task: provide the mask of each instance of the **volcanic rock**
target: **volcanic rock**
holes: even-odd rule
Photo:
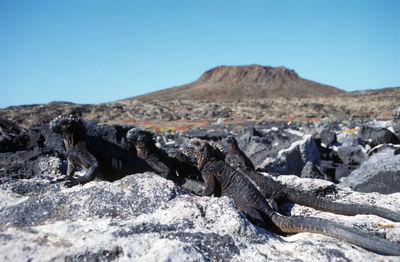
[[[317,134],[314,138],[316,141],[318,146],[318,144],[319,144],[325,147],[325,148],[330,146],[337,142],[336,134],[332,129],[324,128],[322,131]]]
[[[387,129],[385,128],[376,128],[363,125],[361,127],[359,131],[359,137],[362,139],[372,147],[383,144],[399,144],[400,142],[399,138],[393,133]]]
[[[341,184],[348,186],[358,191],[365,192],[378,192],[384,194],[390,194],[396,192],[400,192],[400,155],[394,155],[394,149],[386,149],[384,151],[374,154],[357,169],[353,171],[350,175],[341,179]]]
[[[337,152],[339,157],[342,161],[344,164],[357,165],[361,164],[363,162],[368,159],[367,153],[366,152],[364,148],[360,145],[355,145],[357,146],[343,146],[339,147]]]
[[[392,126],[395,133],[399,135],[400,133],[400,107],[399,107],[393,111],[392,118]]]
[[[307,161],[301,172],[300,178],[309,178],[322,179],[330,181],[332,181],[334,176],[331,177],[322,173],[318,166],[317,166],[313,163],[311,161]]]
[[[0,186],[0,238],[3,242],[0,246],[0,260],[19,261],[23,260],[40,261],[100,261],[123,260],[158,261],[260,261],[267,259],[271,261],[294,260],[299,259],[306,260],[310,258],[322,260],[338,259],[343,260],[394,261],[395,257],[385,257],[336,239],[317,234],[303,233],[287,237],[277,236],[251,224],[237,208],[232,199],[225,197],[220,198],[200,197],[183,194],[179,187],[153,173],[131,175],[114,182],[94,181],[82,186],[66,189],[60,184],[49,184],[47,179],[34,178],[30,180],[14,181]],[[340,221],[347,226],[359,228],[366,232],[388,238],[393,241],[400,239],[400,230],[397,224],[375,216],[342,216],[316,211],[310,208],[293,205],[289,209],[292,215],[317,216],[333,221]],[[345,188],[337,187],[334,197],[341,201],[351,201],[368,204],[372,203],[399,211],[400,195],[360,194]],[[293,176],[276,178],[288,186],[311,192],[324,190],[333,184],[325,181],[309,179],[299,179]],[[46,170],[42,175],[50,177],[56,173]]]
[[[268,158],[264,162],[260,167],[261,170],[265,170],[267,172],[277,173],[287,175],[293,174],[299,176],[300,176],[303,169],[307,162],[310,162],[316,165],[320,165],[320,160],[319,153],[314,140],[311,135],[306,135],[303,140],[300,140],[293,143],[289,148],[279,151],[277,158],[275,159]]]
[[[0,117],[0,152],[11,152],[25,148],[28,138],[26,135],[25,130],[20,126],[12,121],[5,119]]]

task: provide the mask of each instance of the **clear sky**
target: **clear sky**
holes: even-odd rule
[[[400,86],[400,0],[283,0],[279,1],[257,0],[180,0],[157,1],[147,0],[64,0],[0,0],[0,107],[15,105],[67,101],[78,103],[97,103],[113,101],[195,81],[204,71],[219,65],[237,65],[256,64],[274,66],[284,66],[295,70],[301,77],[350,91],[355,90]]]

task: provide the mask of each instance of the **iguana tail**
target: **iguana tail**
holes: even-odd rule
[[[318,197],[300,192],[292,192],[287,192],[287,197],[289,201],[302,205],[314,208],[323,211],[327,211],[333,213],[345,215],[370,214],[379,216],[396,222],[400,222],[400,213],[393,212],[393,211],[385,208],[369,205],[358,204],[352,203],[344,203],[334,202],[330,200]]]
[[[346,227],[340,224],[323,219],[312,217],[305,217],[293,216],[289,217],[283,216],[275,212],[270,215],[271,220],[279,229],[285,233],[291,233],[310,232],[322,234],[346,241],[372,251],[383,254],[400,256],[400,243],[391,242],[391,241],[371,235],[359,230]]]

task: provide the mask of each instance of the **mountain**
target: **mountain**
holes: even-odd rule
[[[142,101],[150,101],[155,99],[162,100],[174,100],[178,99],[187,100],[195,99],[216,100],[256,99],[274,97],[284,97],[288,98],[295,97],[299,98],[338,95],[346,92],[337,88],[301,78],[295,71],[282,67],[274,67],[255,65],[248,65],[246,66],[219,66],[209,70],[202,74],[200,78],[193,82],[185,85],[174,87],[132,98]]]
[[[255,65],[247,66],[220,66],[207,71],[198,79],[191,83],[131,98],[99,104],[76,104],[68,102],[54,102],[46,104],[15,106],[0,109],[0,117],[16,122],[24,127],[28,127],[34,123],[47,123],[56,116],[73,114],[104,123],[136,123],[142,121],[166,122],[171,121],[195,121],[216,120],[222,118],[229,120],[245,119],[253,121],[260,121],[268,119],[292,119],[304,120],[318,118],[340,119],[353,118],[391,118],[393,110],[399,106],[400,96],[400,87],[350,92],[346,92],[334,87],[301,78],[295,71],[282,67],[271,67]]]

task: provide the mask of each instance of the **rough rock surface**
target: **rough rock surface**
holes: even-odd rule
[[[282,123],[279,125],[263,122],[265,123],[261,123],[259,129],[252,128],[248,128],[238,135],[237,139],[239,148],[251,159],[255,167],[260,167],[266,158],[272,158],[276,156],[280,150],[288,148],[294,141],[299,140],[303,133],[299,132],[295,134],[290,133],[290,128]]]
[[[337,141],[337,137],[335,131],[329,128],[325,128],[319,132],[314,139],[319,140],[318,142],[325,147],[328,147],[332,145]]]
[[[310,162],[316,165],[320,165],[320,160],[319,153],[314,140],[310,135],[306,135],[303,139],[295,142],[288,148],[280,151],[278,154],[276,159],[268,159],[264,162],[260,168],[265,170],[269,172],[277,173],[287,175],[294,174],[300,176],[303,169],[307,162]]]
[[[399,144],[399,138],[393,133],[389,130],[385,128],[376,128],[368,126],[362,125],[359,131],[359,135],[361,139],[362,139],[372,147],[383,144]]]
[[[393,129],[396,134],[400,134],[400,107],[396,107],[398,108],[394,110],[392,114],[393,119],[392,120],[392,125]]]
[[[20,150],[25,147],[26,144],[28,139],[22,127],[12,121],[10,121],[1,117],[0,118],[0,152],[10,152],[18,150]]]
[[[330,181],[333,179],[333,178],[321,172],[321,171],[318,166],[313,163],[309,161],[307,161],[301,172],[300,178],[309,178],[324,179]]]
[[[334,261],[399,261],[396,257],[382,256],[339,240],[316,234],[304,233],[286,237],[277,236],[251,224],[237,208],[232,200],[226,197],[221,198],[199,197],[185,194],[171,182],[151,173],[131,175],[115,182],[94,181],[85,185],[67,189],[60,184],[49,184],[49,178],[58,177],[61,173],[55,169],[44,169],[42,176],[29,179],[14,180],[0,185],[0,260],[5,261],[181,261],[299,261],[329,260]],[[394,241],[400,241],[400,224],[373,216],[360,216],[350,217],[334,215],[295,205],[286,207],[292,214],[323,217],[348,224]],[[336,194],[326,196],[341,201],[351,201],[381,205],[400,211],[400,193],[388,195],[357,193],[339,186]],[[292,176],[284,176],[277,179],[289,186],[313,192],[323,191],[332,186],[329,182],[316,179],[302,179]],[[48,158],[53,162],[58,165],[54,158]]]
[[[18,151],[0,153],[0,261],[200,261],[316,261],[400,261],[399,257],[382,256],[339,240],[317,234],[305,233],[284,237],[272,234],[251,224],[236,207],[232,199],[201,197],[185,194],[182,190],[171,182],[151,173],[131,175],[115,182],[93,181],[85,185],[68,189],[63,186],[63,182],[50,183],[66,175],[62,138],[53,135],[43,123],[27,129],[26,140]],[[400,213],[399,154],[395,153],[396,145],[385,144],[372,148],[364,142],[357,130],[364,123],[351,123],[337,122],[320,126],[316,124],[300,125],[288,122],[277,123],[264,121],[254,126],[249,125],[238,131],[220,124],[184,134],[158,134],[156,140],[159,145],[173,152],[184,145],[192,135],[221,142],[226,135],[235,133],[241,149],[258,165],[265,161],[277,170],[285,171],[287,175],[277,177],[266,174],[288,186],[339,202],[355,202],[385,207]],[[344,216],[332,214],[293,204],[287,204],[282,208],[286,214],[326,218],[400,243],[400,223],[396,223],[371,215]],[[102,129],[92,129],[99,135],[112,142],[124,146],[123,135],[126,126],[99,125]],[[339,152],[346,148],[361,150],[363,160],[356,163],[349,160],[346,164],[339,157]],[[330,179],[344,177],[351,171],[351,175],[338,184],[314,178]],[[387,128],[391,121],[366,123],[376,128]],[[363,193],[352,190],[371,192],[382,193]],[[292,174],[313,178],[300,178]],[[20,133],[19,128],[12,136]]]
[[[388,194],[400,191],[400,155],[394,155],[395,150],[389,148],[373,155],[357,169],[353,171],[350,175],[341,179],[341,184],[351,187],[357,191],[368,192],[379,192],[384,194]]]

